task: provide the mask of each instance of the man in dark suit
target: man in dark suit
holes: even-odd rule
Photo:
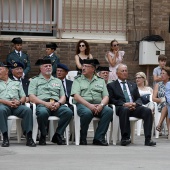
[[[25,53],[22,52],[22,39],[19,37],[15,37],[17,38],[13,38],[11,42],[14,43],[14,48],[15,50],[10,53],[7,57],[6,62],[10,64],[11,65],[12,65],[16,62],[18,62],[22,63],[23,67],[24,65],[23,69],[23,73],[22,78],[24,78],[29,73],[30,69],[31,69],[30,64],[29,56]],[[10,69],[10,74],[9,74],[11,77],[11,71]]]
[[[152,113],[150,109],[146,107],[142,106],[142,101],[141,101],[137,86],[135,83],[129,82],[127,81],[128,75],[128,70],[126,65],[122,64],[119,64],[117,68],[117,73],[118,79],[115,81],[107,85],[108,90],[109,94],[109,102],[110,104],[114,104],[116,107],[116,114],[119,116],[121,133],[121,146],[125,146],[131,143],[130,138],[130,124],[129,117],[135,117],[143,119],[144,123],[145,143],[146,146],[153,146],[157,144],[151,140],[152,120]]]
[[[28,92],[29,80],[26,78],[22,78],[23,73],[23,69],[24,67],[22,63],[18,62],[14,62],[11,67],[12,76],[11,74],[10,77],[12,80],[17,80],[21,82],[22,86],[26,96],[26,102],[29,102]]]
[[[70,107],[69,100],[69,99],[71,91],[72,83],[74,83],[70,80],[66,79],[66,75],[67,75],[69,70],[67,66],[64,64],[60,63],[57,65],[57,69],[56,74],[58,79],[59,78],[62,82],[64,90],[66,97],[66,105],[67,103],[70,108],[72,105]]]

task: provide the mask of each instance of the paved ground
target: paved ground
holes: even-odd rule
[[[164,170],[169,169],[170,165],[169,161],[170,155],[170,141],[164,136],[162,136],[158,139],[154,139],[157,143],[157,147],[152,147],[144,146],[143,142],[144,140],[144,136],[137,137],[136,135],[135,143],[125,147],[119,145],[115,146],[111,145],[107,147],[99,146],[95,146],[91,145],[92,141],[92,137],[88,138],[89,145],[85,146],[75,146],[73,143],[68,146],[61,146],[55,145],[50,142],[49,141],[47,146],[38,146],[38,144],[36,148],[25,147],[25,142],[23,139],[21,144],[18,144],[15,138],[10,139],[10,144],[11,144],[9,148],[4,148],[0,147],[0,170],[40,170],[38,169],[45,170],[109,170],[113,169],[118,170],[126,170],[141,169],[152,170],[150,169],[159,170]]]

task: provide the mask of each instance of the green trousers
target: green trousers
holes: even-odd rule
[[[98,126],[95,133],[94,139],[99,140],[104,140],[105,138],[105,136],[109,126],[109,123],[112,121],[113,117],[113,110],[107,106],[104,106],[102,111],[100,112],[98,116],[95,116],[100,118],[100,122],[99,120]],[[81,140],[82,140],[86,139],[89,126],[89,125],[91,121],[94,116],[91,110],[85,106],[81,104],[77,104],[77,112],[80,117],[81,129],[80,136],[81,134]]]
[[[7,122],[8,116],[12,115],[16,116],[20,118],[22,118],[22,125],[23,131],[25,131],[27,133],[31,131],[32,131],[33,123],[33,116],[32,116],[33,114],[31,109],[23,105],[18,106],[17,108],[12,108],[6,105],[2,104],[0,104],[0,129],[2,133],[7,132],[8,130]]]
[[[59,107],[56,111],[51,111],[43,105],[42,104],[38,104],[36,108],[36,111],[37,119],[40,131],[43,136],[46,136],[47,134],[48,117],[51,116],[56,116],[60,118],[56,132],[57,133],[61,135],[63,135],[65,130],[65,129],[69,123],[72,118],[73,114],[73,113],[67,106],[63,105]]]

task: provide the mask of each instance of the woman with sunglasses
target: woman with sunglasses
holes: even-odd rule
[[[148,86],[148,83],[146,78],[146,74],[143,72],[140,72],[136,73],[136,83],[138,87],[139,93],[141,97],[148,94],[151,95],[153,95],[153,90],[152,88]],[[154,112],[154,103],[151,101],[146,104],[144,105],[147,107],[151,109],[153,114]]]
[[[116,67],[117,69],[118,64],[122,63],[123,59],[123,57],[125,53],[124,51],[120,51],[119,49],[119,45],[117,40],[112,40],[110,44],[110,51],[107,52],[105,57],[107,61],[109,64],[109,69],[111,72],[109,74],[109,80],[116,80],[117,78],[116,71]]]
[[[170,67],[164,67],[163,69],[162,67],[161,75],[162,81],[157,83],[156,85],[155,83],[153,94],[153,101],[157,103],[158,105],[158,111],[161,112],[161,116],[158,124],[156,127],[156,130],[160,132],[162,128],[161,129],[162,125],[162,124],[164,120],[167,116],[167,109],[165,95],[165,87],[167,83],[170,79]],[[167,122],[167,127],[168,125],[168,120]]]
[[[93,58],[91,54],[90,53],[90,48],[88,42],[84,40],[81,40],[77,43],[76,50],[75,60],[76,64],[76,69],[78,72],[78,74],[81,74],[82,70],[82,66],[84,58],[85,59],[91,59]]]

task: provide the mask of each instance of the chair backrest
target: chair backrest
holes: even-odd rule
[[[66,79],[73,81],[74,81],[74,77],[77,76],[77,72],[79,71],[69,71],[67,75],[66,74]]]

